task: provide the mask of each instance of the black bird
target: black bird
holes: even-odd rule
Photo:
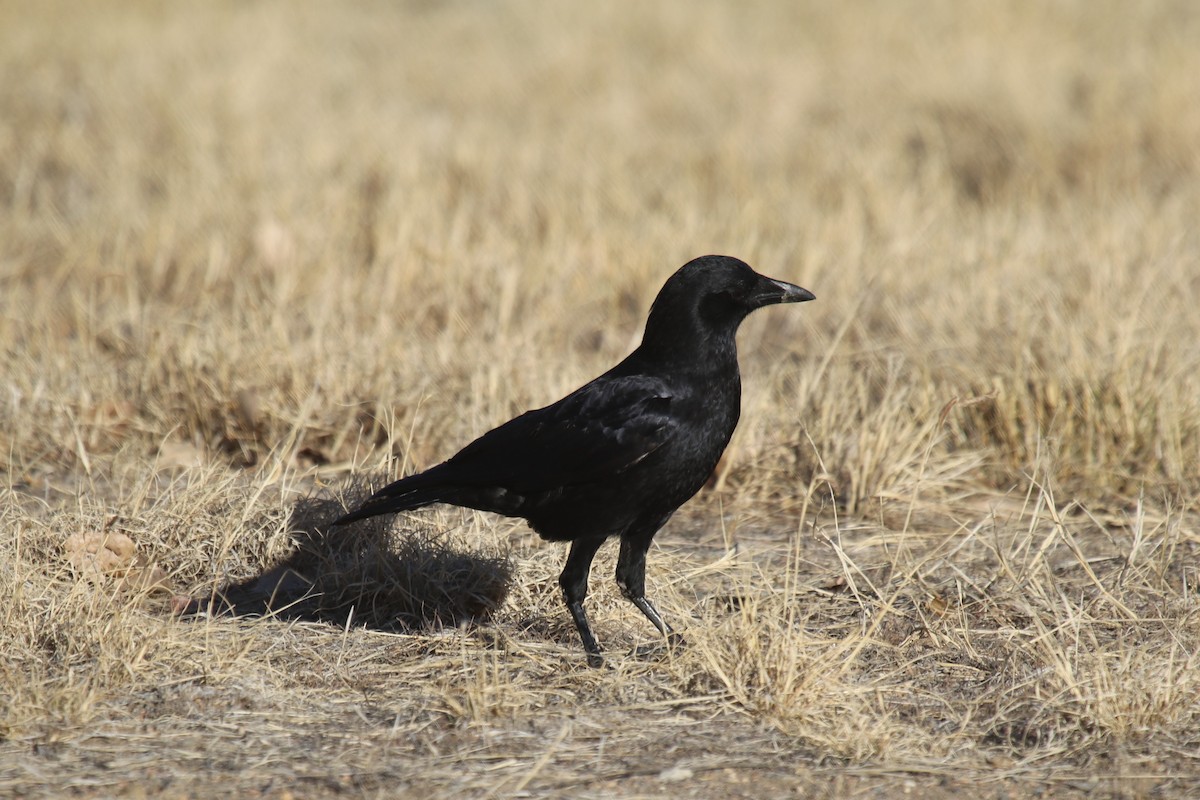
[[[734,336],[747,314],[766,305],[814,300],[807,289],[761,276],[737,258],[709,255],[689,262],[668,279],[652,305],[641,345],[615,367],[551,405],[525,413],[476,439],[447,461],[386,486],[333,524],[341,525],[365,518],[444,503],[524,518],[544,540],[572,542],[559,583],[592,667],[603,662],[583,606],[591,562],[599,547],[612,535],[622,539],[615,578],[624,596],[634,603],[665,637],[673,633],[644,593],[646,553],[655,534],[678,508],[706,483],[731,437],[740,415],[740,376]]]

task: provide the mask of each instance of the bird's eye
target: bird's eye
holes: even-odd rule
[[[731,288],[714,292],[703,297],[700,302],[700,310],[703,317],[712,320],[717,320],[726,318],[743,304],[736,290]]]
[[[719,293],[721,297],[722,301],[734,305],[740,305],[744,304],[748,296],[747,288],[739,285],[737,286],[732,286]]]

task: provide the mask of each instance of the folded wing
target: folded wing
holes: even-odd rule
[[[665,382],[649,376],[602,376],[552,405],[523,414],[476,439],[452,458],[426,471],[394,482],[376,493],[357,510],[335,521],[338,525],[376,515],[414,509],[439,501],[503,513],[519,513],[525,503],[570,487],[608,480],[638,463],[667,443],[678,431],[678,422],[672,415],[672,396]]]
[[[633,466],[666,443],[676,431],[676,422],[671,413],[671,395],[663,381],[645,376],[627,376],[595,380],[551,406],[525,413],[475,440],[438,469],[448,479],[464,485],[498,486],[520,494],[530,494],[604,480]]]

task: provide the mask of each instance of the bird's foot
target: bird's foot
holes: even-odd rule
[[[587,652],[587,663],[590,668],[600,668],[604,666],[605,660],[600,652]]]
[[[636,647],[633,652],[634,657],[644,659],[658,657],[664,654],[675,654],[687,644],[685,640],[679,633],[671,632],[663,640]]]

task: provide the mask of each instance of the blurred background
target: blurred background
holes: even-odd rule
[[[1197,402],[1200,184],[1200,14],[1191,2],[602,3],[552,7],[533,2],[260,2],[5,3],[0,8],[0,306],[7,389],[3,447],[22,474],[77,468],[82,440],[89,453],[149,452],[175,442],[197,458],[249,465],[282,448],[320,465],[393,454],[424,467],[512,413],[551,401],[617,360],[636,344],[648,305],[663,280],[684,261],[708,251],[737,255],[765,273],[812,288],[819,303],[753,317],[742,337],[747,416],[727,466],[729,480],[791,498],[820,483],[850,509],[924,481],[1004,491],[1040,469],[1087,498],[1118,503],[1145,485],[1197,488],[1200,418]]]

